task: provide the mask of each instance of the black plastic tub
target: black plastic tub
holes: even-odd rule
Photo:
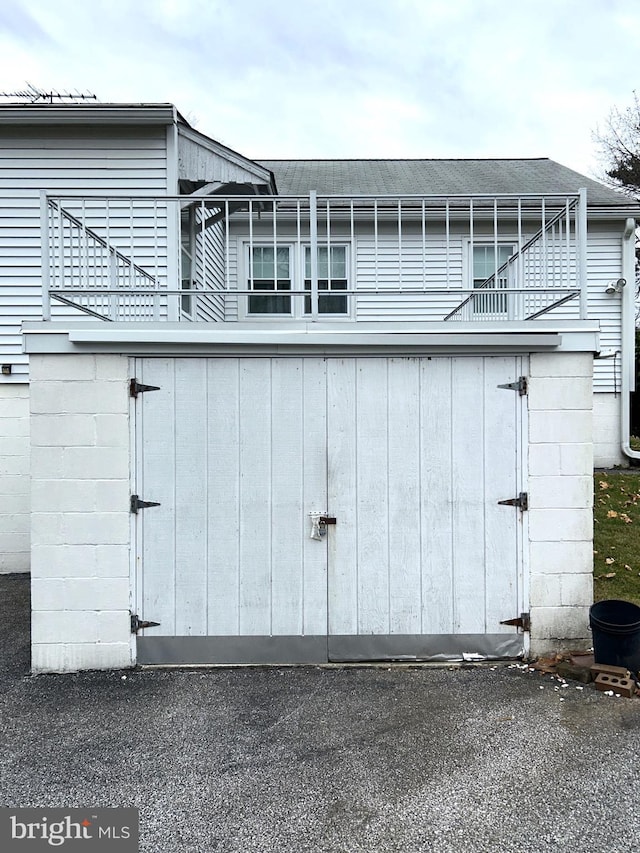
[[[595,603],[590,609],[589,620],[593,638],[595,663],[605,664],[625,667],[634,673],[640,672],[640,607],[624,600],[605,600]]]

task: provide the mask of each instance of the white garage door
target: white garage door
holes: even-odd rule
[[[521,572],[521,511],[498,503],[520,492],[519,452],[523,397],[497,386],[514,381],[524,371],[520,357],[301,358],[150,358],[137,361],[136,379],[160,389],[140,394],[136,403],[136,491],[141,499],[161,504],[137,512],[137,616],[160,624],[139,632],[137,643],[139,663],[320,662],[330,660],[423,659],[455,657],[465,652],[510,657],[523,652],[522,635],[501,623],[523,611]],[[336,519],[314,530],[313,513]]]

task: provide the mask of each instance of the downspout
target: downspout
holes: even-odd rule
[[[629,286],[623,288],[621,296],[621,398],[621,450],[629,459],[640,459],[640,452],[632,450],[630,444],[630,392],[635,389],[635,233],[636,223],[633,218],[627,218],[622,238],[622,274]]]

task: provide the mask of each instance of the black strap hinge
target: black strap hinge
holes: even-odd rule
[[[516,627],[525,632],[530,632],[531,623],[530,620],[530,615],[527,611],[526,613],[521,613],[519,617],[502,621],[499,623],[502,625],[506,625]]]
[[[141,509],[162,505],[158,502],[148,501],[141,500],[138,495],[134,494],[130,498],[130,512],[136,514]]]
[[[500,388],[510,390],[518,391],[519,395],[522,396],[526,395],[528,391],[528,382],[527,377],[521,376],[517,381],[510,383],[500,384],[496,387]]]
[[[136,634],[139,630],[154,627],[161,625],[159,622],[140,620],[136,613],[131,615],[131,633]]]
[[[150,391],[160,390],[159,386],[146,385],[138,382],[135,378],[131,378],[129,385],[130,393],[130,397],[137,398],[138,394]]]
[[[528,493],[524,492],[521,492],[518,497],[511,499],[503,500],[496,502],[500,505],[509,506],[513,506],[521,509],[523,512],[528,510]]]

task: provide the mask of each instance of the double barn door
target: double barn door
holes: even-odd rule
[[[520,510],[497,503],[520,492],[519,449],[522,401],[518,394],[497,386],[515,380],[523,370],[519,357],[243,357],[137,359],[137,381],[160,388],[140,394],[135,403],[136,444],[135,489],[140,498],[161,504],[140,510],[136,517],[136,610],[139,618],[160,623],[137,634],[138,663],[295,663],[351,660],[451,658],[466,652],[507,657],[523,651],[522,635],[500,623],[522,612]],[[313,525],[318,514],[336,523]]]

